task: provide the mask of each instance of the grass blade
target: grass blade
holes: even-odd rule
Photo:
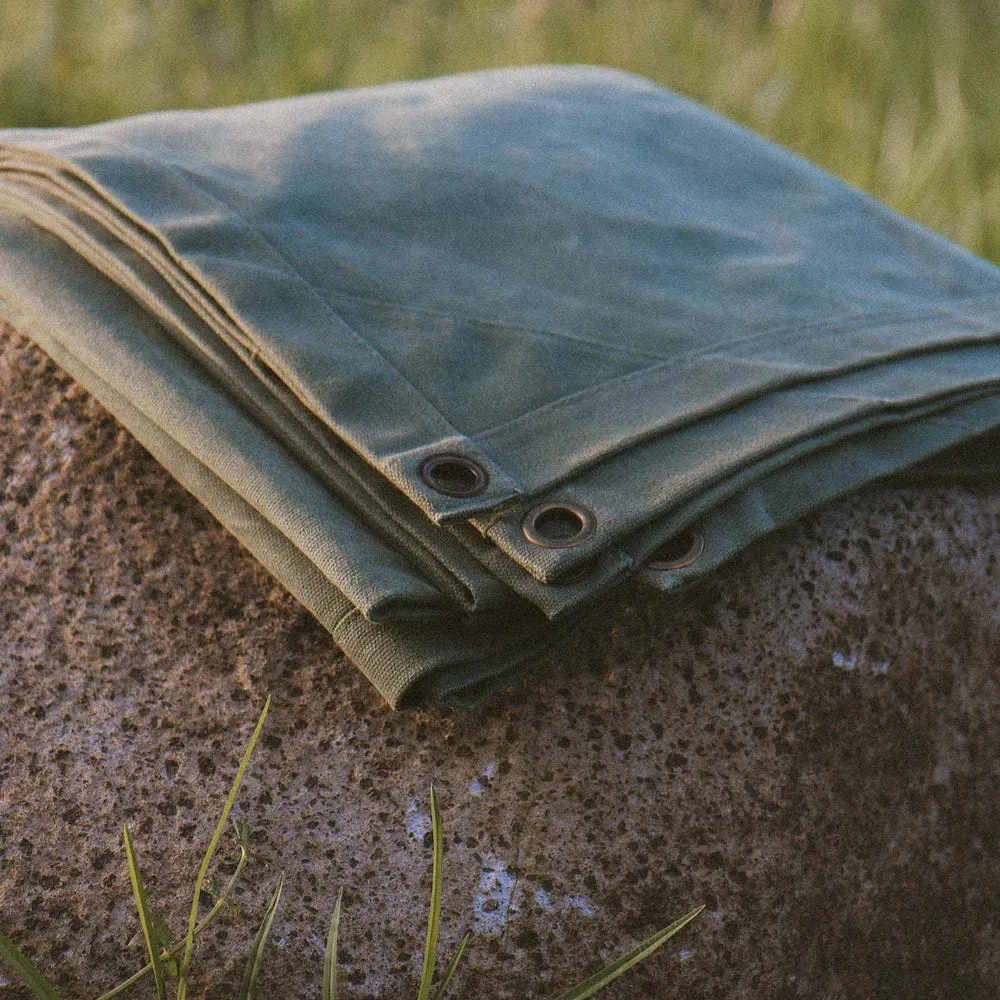
[[[237,834],[241,855],[235,869],[226,886],[211,909],[196,927],[196,937],[203,931],[223,907],[232,894],[249,857],[248,849],[249,837],[237,826]],[[113,1000],[154,970],[151,962],[143,968],[102,996],[97,1000]],[[169,957],[175,960],[181,953],[184,942],[182,941],[169,948],[168,953]]]
[[[342,887],[338,894],[327,938],[324,965],[321,1000],[337,1000],[337,945],[343,893]]]
[[[421,982],[417,1000],[429,1000],[432,981],[436,965],[440,920],[443,873],[443,833],[441,817],[435,788],[432,784],[430,791],[431,811],[433,835],[433,863],[431,896]]]
[[[224,830],[252,755],[260,736],[272,699],[268,696],[262,711],[243,756],[223,809],[220,819],[199,869],[195,883],[186,939],[178,975],[177,1000],[185,1000],[189,973],[198,919],[199,900],[202,887],[213,857]]]
[[[59,994],[44,976],[24,954],[4,934],[0,933],[0,957],[10,970],[16,973],[22,981],[32,992],[38,1000],[60,1000]]]
[[[454,957],[449,965],[443,980],[435,994],[434,1000],[441,1000],[455,973],[469,941],[472,935],[467,933],[462,940]]]
[[[282,892],[284,873],[279,874],[278,882],[273,895],[264,915],[249,956],[240,989],[239,1000],[252,1000],[266,944]]]
[[[648,957],[701,913],[704,908],[703,904],[679,918],[647,939],[629,953],[623,955],[583,982],[561,995],[557,1000],[583,1000],[592,996],[611,982]]]
[[[148,901],[136,854],[127,825],[123,827],[125,848],[129,873],[138,912],[141,927],[152,969],[158,1000],[166,1000],[167,996],[164,975],[160,959],[160,945],[157,934],[154,928]]]

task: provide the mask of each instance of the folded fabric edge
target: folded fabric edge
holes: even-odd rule
[[[470,654],[472,634],[456,643],[456,632],[470,632],[460,617],[451,623],[375,623],[367,621],[347,598],[337,591],[292,543],[211,471],[52,338],[47,337],[44,327],[33,323],[30,329],[11,327],[29,337],[118,420],[182,486],[198,498],[215,517],[324,626],[349,659],[357,665],[394,709],[429,702],[469,703],[506,682],[560,636],[545,632],[543,617],[520,631],[494,627],[484,642],[481,624],[477,623],[478,643],[483,651],[479,660]],[[443,639],[447,653],[440,653]]]
[[[697,559],[687,565],[663,570],[640,568],[638,576],[644,583],[671,592],[694,584],[757,540],[830,502],[875,485],[902,485],[947,482],[995,481],[1000,472],[1000,463],[994,457],[1000,426],[1000,397],[977,398],[911,422],[902,421],[841,440],[771,470],[767,475],[720,499],[699,514],[690,512],[686,521],[676,521],[659,535],[646,534],[635,541],[647,561],[660,543],[687,530],[696,530],[703,543]]]
[[[185,488],[194,494],[232,534],[310,611],[395,710],[433,702],[459,706],[471,704],[508,684],[542,654],[572,636],[581,614],[568,615],[553,624],[540,617],[514,624],[505,616],[458,618],[452,623],[374,623],[366,621],[287,539],[214,474],[84,366],[37,326],[23,331],[113,414]],[[772,488],[769,497],[758,487],[740,493],[698,523],[712,544],[688,572],[643,571],[646,581],[672,591],[693,584],[760,537],[833,498],[815,490],[814,466],[809,462],[785,468],[765,483]],[[842,472],[842,495],[874,482],[892,480],[892,446],[913,432],[914,427],[895,427],[860,449],[857,442],[843,442],[814,461],[836,464]],[[929,452],[915,468],[929,476],[934,470],[934,455],[942,456],[941,469],[947,473],[949,444],[979,430],[1000,424],[1000,400],[979,400],[934,423],[933,443],[924,435]]]

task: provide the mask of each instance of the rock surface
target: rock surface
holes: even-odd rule
[[[316,624],[102,409],[19,335],[0,331],[0,925],[70,997],[96,996],[143,964],[142,951],[126,945],[138,929],[120,843],[122,822],[130,824],[152,894],[176,932],[185,924],[189,886],[266,693],[273,694],[271,714],[236,811],[254,830],[255,851],[236,910],[219,921],[197,954],[194,998],[229,998],[279,869],[287,881],[258,995],[293,999],[319,996],[322,942],[338,887],[345,886],[342,955],[348,997],[412,998],[416,993],[430,875],[428,787],[438,787],[447,834],[442,950],[449,955],[466,929],[475,933],[454,997],[551,998],[698,902],[708,909],[664,950],[602,994],[608,1000],[667,996],[745,998],[995,997],[1000,986],[1000,675],[998,671],[1000,488],[877,489],[832,505],[746,552],[706,584],[676,598],[632,591],[603,609],[575,641],[506,692],[473,709],[391,712]],[[28,996],[0,969],[0,998]]]

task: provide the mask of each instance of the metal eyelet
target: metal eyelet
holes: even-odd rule
[[[485,469],[473,460],[457,454],[442,454],[429,457],[421,464],[420,475],[424,483],[433,490],[446,496],[463,498],[477,496],[485,491],[489,483],[489,478]]]
[[[574,547],[578,545],[591,535],[595,527],[595,520],[593,514],[585,508],[578,505],[559,503],[543,503],[529,510],[522,520],[522,532],[525,538],[534,545],[550,549]]]
[[[703,553],[705,545],[704,536],[697,528],[689,528],[658,547],[645,562],[645,568],[659,571],[674,570],[686,567],[694,563]]]

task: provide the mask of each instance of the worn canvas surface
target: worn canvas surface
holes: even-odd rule
[[[83,128],[0,131],[0,315],[29,335],[112,411],[317,617],[392,704],[473,698],[528,664],[609,590],[636,576],[669,592],[703,575],[754,539],[821,502],[889,475],[996,475],[1000,461],[1000,271],[770,143],[649,82],[610,70],[543,66],[302,97],[222,110],[160,113]]]

